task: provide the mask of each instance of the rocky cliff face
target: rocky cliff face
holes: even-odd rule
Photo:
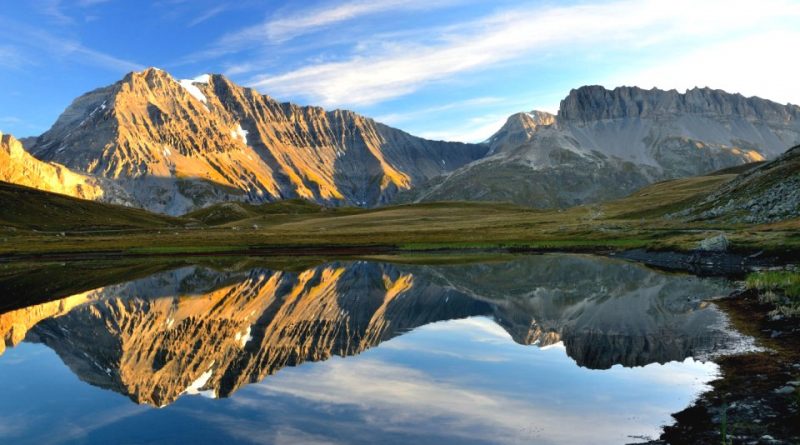
[[[594,121],[630,118],[669,118],[679,115],[706,116],[715,119],[745,120],[759,124],[764,123],[777,126],[800,119],[800,107],[791,105],[786,106],[767,100],[756,97],[747,98],[739,94],[731,94],[724,91],[707,88],[694,88],[682,94],[674,90],[667,91],[656,89],[646,90],[636,87],[619,87],[609,91],[601,86],[586,86],[573,90],[561,103],[558,114],[559,121],[590,123]]]
[[[569,355],[583,367],[604,368],[617,364],[634,366],[709,355],[735,342],[720,312],[700,300],[727,291],[723,285],[695,278],[659,274],[634,264],[579,256],[547,255],[500,263],[451,266],[401,266],[362,262],[330,263],[296,273],[262,268],[220,271],[197,267],[185,267],[0,315],[0,343],[12,347],[23,339],[40,342],[53,349],[83,381],[130,396],[135,402],[161,406],[189,393],[222,398],[283,368],[332,357],[354,355],[419,326],[433,322],[481,315],[493,317],[519,344],[547,346],[563,342]]]
[[[73,196],[85,199],[114,201],[107,196],[103,187],[103,182],[89,176],[74,172],[62,165],[41,161],[32,156],[24,149],[22,143],[10,135],[0,133],[0,180],[46,191]]]
[[[130,193],[136,205],[155,211],[177,214],[215,202],[233,200],[260,202],[297,197],[332,205],[342,204],[372,206],[389,201],[397,191],[408,189],[419,182],[459,167],[482,156],[487,150],[485,146],[423,140],[348,111],[326,111],[317,107],[304,107],[278,102],[251,89],[238,86],[221,75],[208,75],[192,80],[176,80],[164,71],[152,69],[131,73],[118,83],[84,94],[71,104],[50,130],[32,142],[31,152],[40,159],[58,162],[85,173],[113,180]]]
[[[562,102],[557,116],[517,114],[511,117],[506,125],[488,141],[493,155],[472,163],[432,182],[430,187],[418,191],[411,200],[424,201],[456,199],[505,200],[541,208],[555,208],[622,197],[652,182],[680,177],[697,175],[732,166],[777,157],[789,147],[800,143],[800,107],[708,89],[693,89],[685,93],[624,87],[608,90],[596,85],[573,90]]]

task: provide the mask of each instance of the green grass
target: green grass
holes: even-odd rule
[[[746,280],[747,287],[761,291],[776,291],[796,301],[800,300],[800,272],[792,271],[763,271],[750,274]]]
[[[300,200],[290,200],[260,205],[237,203],[218,204],[177,218],[156,215],[140,210],[89,202],[15,186],[0,184],[0,256],[73,255],[86,252],[120,255],[234,254],[277,249],[308,253],[309,249],[361,248],[360,254],[378,254],[389,251],[465,251],[513,249],[602,251],[641,248],[665,250],[692,250],[703,239],[725,230],[735,251],[800,252],[800,220],[757,226],[682,221],[662,217],[689,202],[694,202],[735,176],[719,174],[657,183],[621,200],[554,211],[537,210],[506,203],[478,202],[440,202],[389,206],[375,209],[327,208]]]
[[[62,195],[44,192],[26,187],[0,182],[0,227],[4,228],[3,232],[13,232],[20,229],[58,232],[67,231],[102,231],[146,229],[181,226],[189,222],[182,219],[151,213],[143,210],[82,200]]]

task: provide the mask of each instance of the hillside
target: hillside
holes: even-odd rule
[[[800,217],[800,146],[796,146],[775,160],[744,173],[715,191],[701,202],[677,213],[673,217],[686,217],[697,220],[711,219],[745,223],[770,223]]]
[[[53,231],[57,232],[68,231],[82,232],[130,229],[151,229],[174,226],[182,226],[189,221],[151,213],[143,210],[73,198],[0,181],[0,226],[6,231],[20,229],[24,230]]]
[[[182,215],[186,218],[201,221],[210,225],[218,225],[268,215],[310,215],[332,210],[311,202],[299,199],[295,199],[257,205],[237,202],[229,202],[216,204]]]
[[[175,219],[133,209],[84,201],[10,185],[3,185],[0,218],[0,255],[70,252],[109,252],[140,255],[165,254],[256,253],[270,255],[325,254],[374,254],[401,250],[514,248],[604,251],[635,248],[693,249],[704,239],[726,230],[734,245],[746,250],[759,249],[782,251],[800,249],[800,239],[794,236],[800,224],[796,214],[783,215],[778,225],[762,226],[730,224],[725,220],[711,224],[678,214],[687,209],[695,209],[721,190],[728,189],[772,164],[756,164],[713,172],[709,175],[658,182],[624,198],[601,204],[584,205],[558,211],[543,211],[506,203],[468,202],[443,202],[390,206],[374,209],[344,208],[324,208],[302,200],[294,200],[258,205],[235,203],[218,204]],[[56,232],[47,234],[31,232],[26,229]],[[11,206],[11,202],[25,202],[22,206]],[[160,230],[170,224],[174,229]]]

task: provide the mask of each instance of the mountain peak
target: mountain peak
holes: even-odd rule
[[[729,93],[722,90],[707,88],[694,88],[681,93],[675,90],[662,90],[655,88],[648,90],[637,87],[622,86],[611,90],[599,85],[590,85],[571,90],[568,96],[561,102],[558,116],[559,120],[579,122],[626,118],[654,118],[686,114],[762,120],[785,122],[800,119],[800,107],[793,105],[786,106],[764,99]]]
[[[461,166],[486,154],[485,146],[423,140],[346,110],[327,111],[318,107],[305,107],[275,101],[253,89],[242,87],[219,74],[206,74],[190,79],[177,79],[163,70],[149,68],[126,75],[121,81],[85,94],[74,101],[51,128],[36,141],[31,151],[39,158],[64,164],[73,169],[122,183],[137,197],[137,205],[159,212],[179,214],[220,201],[245,201],[260,202],[291,198],[301,198],[329,205],[344,204],[370,206],[386,202],[397,192]]]
[[[541,127],[549,126],[554,124],[556,120],[556,116],[547,112],[534,110],[530,112],[522,112],[511,115],[501,129],[485,142],[490,145],[490,154],[500,153],[520,145],[530,139],[535,132]]]

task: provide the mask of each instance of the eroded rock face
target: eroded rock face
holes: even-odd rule
[[[113,180],[131,194],[136,205],[154,211],[177,214],[216,202],[231,200],[260,202],[299,197],[325,204],[371,206],[389,201],[397,191],[408,189],[419,182],[459,167],[482,156],[488,148],[484,146],[423,140],[349,111],[304,107],[278,102],[251,89],[238,86],[221,75],[209,75],[193,80],[176,80],[164,71],[152,69],[131,73],[118,83],[92,91],[76,99],[59,118],[52,128],[34,141],[31,152],[40,159],[59,162],[79,171]]]
[[[674,90],[665,91],[654,88],[647,90],[636,87],[620,87],[610,90],[600,86],[586,86],[573,90],[561,103],[557,118],[561,121],[567,121],[588,123],[593,121],[626,118],[657,118],[688,114],[723,118],[742,119],[753,122],[785,123],[800,120],[800,107],[791,105],[786,106],[767,100],[755,97],[747,98],[739,94],[731,94],[724,91],[707,88],[694,88],[682,94]]]
[[[698,175],[729,167],[776,157],[792,146],[800,143],[800,107],[708,89],[693,89],[685,93],[625,87],[608,90],[596,85],[573,90],[562,102],[557,117],[540,112],[514,114],[502,129],[487,141],[492,147],[490,156],[467,165],[432,182],[430,187],[418,190],[407,200],[428,201],[455,199],[504,200],[540,208],[557,208],[623,197],[649,183],[673,178]]]
[[[10,135],[0,133],[0,181],[13,183],[45,191],[93,200],[112,201],[111,197],[106,195],[102,182],[89,176],[74,172],[62,165],[41,161],[30,155],[23,147],[22,143]]]

